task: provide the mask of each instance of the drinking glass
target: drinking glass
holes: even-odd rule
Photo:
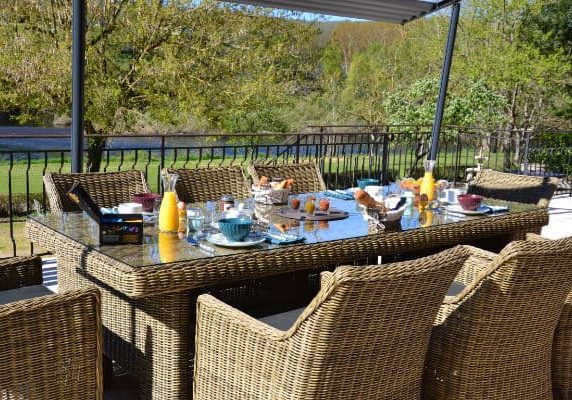
[[[158,228],[159,226],[159,219],[160,209],[162,201],[162,198],[160,197],[155,199],[154,198],[153,213],[153,220],[155,224],[155,227]]]
[[[187,236],[198,237],[202,236],[205,217],[202,208],[187,208]]]

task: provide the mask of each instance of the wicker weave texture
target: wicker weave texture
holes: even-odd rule
[[[265,176],[270,179],[277,178],[287,179],[291,178],[295,180],[294,186],[291,191],[292,194],[309,193],[325,191],[327,188],[318,167],[313,163],[301,163],[297,164],[289,164],[263,165],[258,164],[248,166],[248,171],[252,178],[254,183],[257,184],[261,176]]]
[[[75,181],[79,182],[94,200],[99,207],[112,207],[124,202],[131,202],[134,194],[150,192],[143,171],[133,170],[129,171],[97,173],[49,173],[44,176],[44,183],[50,206],[52,212],[60,214],[64,212],[80,211],[76,204],[69,199],[66,194]]]
[[[230,256],[188,260],[166,264],[160,267],[152,266],[135,268],[111,258],[33,220],[27,220],[26,229],[28,239],[59,256],[70,255],[79,262],[85,272],[130,297],[143,297],[204,287],[210,287],[297,270],[308,270],[327,265],[351,264],[355,260],[376,256],[411,252],[474,241],[478,238],[521,235],[526,230],[537,230],[548,222],[547,210],[540,208],[532,211],[501,215],[486,219],[474,219],[461,223],[441,225],[401,232],[390,232],[351,239],[319,243],[309,245],[305,244],[281,247],[257,253],[256,258],[249,252],[234,254]]]
[[[103,400],[102,371],[102,348],[99,291],[93,287],[56,295],[50,295],[0,306],[0,390],[0,398],[46,400],[60,399],[79,400]],[[37,263],[31,262],[30,267],[35,270]],[[15,259],[21,269],[23,263]]]
[[[423,366],[432,324],[444,294],[466,257],[466,251],[459,246],[435,256],[383,266],[353,267],[339,267],[328,277],[322,278],[323,285],[319,293],[288,331],[280,331],[242,313],[209,295],[200,296],[198,300],[194,387],[194,400],[267,399],[282,400],[347,399],[379,399],[408,400],[419,399]]]
[[[106,329],[106,352],[145,383],[141,390],[143,399],[186,399],[185,380],[189,372],[188,361],[193,347],[194,293],[207,290],[215,286],[232,286],[237,282],[300,270],[312,270],[320,266],[349,264],[358,259],[452,245],[482,237],[521,235],[521,231],[536,230],[548,222],[547,209],[536,209],[532,211],[499,216],[485,220],[475,219],[460,223],[403,232],[388,233],[353,239],[316,244],[287,246],[260,252],[254,257],[248,252],[230,256],[184,261],[156,266],[135,268],[105,255],[32,219],[26,223],[26,232],[30,239],[58,256],[58,277],[60,285],[67,290],[95,283],[102,290],[103,320]]]
[[[123,296],[106,286],[100,287],[102,302],[102,320],[104,324],[104,351],[107,356],[115,361],[130,374],[138,379],[140,400],[186,399],[190,380],[190,364],[192,348],[189,348],[190,322],[194,320],[190,306],[195,303],[189,299],[189,292],[185,292],[147,297],[143,299],[133,299]],[[58,283],[61,290],[73,290],[93,284],[77,267],[79,259],[68,256],[58,257]]]
[[[167,168],[166,171],[170,173],[175,173],[179,175],[176,186],[176,190],[179,200],[189,203],[196,203],[217,200],[224,194],[229,194],[238,199],[242,199],[250,197],[250,191],[242,167],[238,166],[231,166],[229,167],[203,168],[189,169],[177,169]]]
[[[552,351],[552,376],[554,395],[554,400],[568,400],[572,399],[572,291],[566,299],[555,333]],[[569,268],[572,267],[572,263],[569,262]]]
[[[433,329],[423,383],[424,400],[460,399],[507,400],[511,399],[528,400],[552,399],[551,376],[551,351],[554,331],[558,322],[565,299],[572,287],[572,270],[568,261],[572,258],[572,238],[549,243],[517,241],[510,244],[481,268],[470,267],[475,273],[472,282],[457,296],[445,302]],[[467,276],[466,270],[458,275]],[[478,256],[486,259],[481,252]]]
[[[499,172],[491,170],[482,170],[477,175],[472,183],[470,184],[468,192],[481,195],[485,197],[530,204],[536,204],[541,207],[547,207],[554,193],[558,187],[559,181],[557,178],[549,177],[540,177],[521,175]]]
[[[568,400],[572,399],[572,291],[567,297],[555,332],[552,350],[552,380],[554,400]],[[530,241],[550,241],[546,239],[538,235],[528,234],[526,239]],[[568,260],[568,267],[572,269],[572,261]]]
[[[15,257],[3,259],[0,259],[0,291],[19,288],[23,286],[37,285],[42,284],[42,262],[40,258],[35,256],[25,256],[21,257]]]

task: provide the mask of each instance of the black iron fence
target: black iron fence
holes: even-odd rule
[[[101,154],[100,172],[133,169],[143,170],[153,191],[160,191],[160,172],[163,167],[196,168],[230,165],[246,166],[251,163],[288,163],[310,161],[317,163],[323,173],[326,184],[333,189],[354,186],[356,178],[374,177],[386,182],[408,176],[421,177],[429,146],[431,126],[328,126],[310,127],[296,134],[260,134],[223,136],[208,134],[179,135],[117,136],[108,139],[108,144]],[[435,172],[436,177],[455,182],[463,181],[481,167],[516,173],[559,177],[563,180],[559,191],[572,194],[572,132],[528,131],[522,130],[496,131],[459,127],[444,127],[440,141],[440,149]],[[32,213],[47,210],[47,199],[42,182],[43,175],[49,172],[70,172],[70,153],[66,135],[20,136],[17,141],[21,149],[0,150],[0,257],[39,251],[25,240],[23,226],[26,216]],[[8,140],[9,136],[0,136],[0,142]],[[54,143],[63,144],[60,149]]]

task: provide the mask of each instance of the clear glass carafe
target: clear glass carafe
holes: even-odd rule
[[[177,199],[175,188],[178,177],[178,175],[173,173],[162,173],[161,175],[164,192],[159,213],[159,229],[163,232],[177,232],[179,227],[179,218],[177,204],[178,200]]]

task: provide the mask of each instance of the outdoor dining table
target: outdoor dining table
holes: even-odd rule
[[[147,226],[142,245],[98,245],[98,225],[84,213],[50,214],[29,217],[25,229],[30,240],[58,257],[58,290],[65,291],[87,285],[96,285],[102,292],[102,319],[104,326],[106,355],[139,379],[141,399],[185,399],[191,397],[196,296],[217,287],[238,285],[242,282],[292,272],[353,263],[357,260],[380,256],[409,253],[479,241],[488,238],[498,238],[504,241],[523,238],[526,232],[538,232],[548,221],[548,210],[525,204],[501,202],[509,205],[509,212],[472,217],[451,213],[435,213],[429,218],[420,219],[416,208],[402,217],[400,230],[374,231],[356,207],[355,201],[331,198],[331,207],[349,212],[348,218],[335,221],[302,221],[299,225],[274,213],[282,206],[265,207],[265,216],[270,219],[270,226],[283,223],[293,225],[297,233],[305,238],[304,242],[290,245],[263,243],[247,249],[214,247],[214,253],[206,252],[175,235],[159,234],[153,226]],[[494,200],[486,199],[484,203],[495,204]]]

